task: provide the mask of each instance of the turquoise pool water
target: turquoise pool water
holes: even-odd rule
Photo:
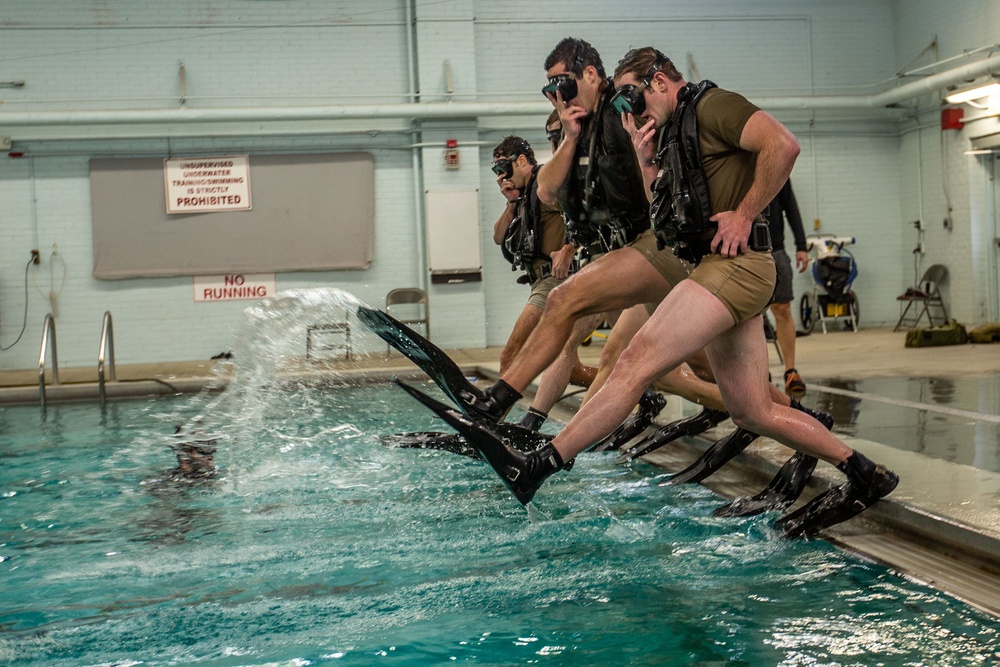
[[[818,541],[778,541],[767,528],[771,516],[735,522],[710,516],[720,499],[701,486],[659,488],[657,470],[649,466],[615,467],[612,455],[585,455],[571,472],[550,479],[527,511],[515,502],[485,464],[446,453],[387,448],[377,441],[378,434],[441,428],[425,410],[392,386],[269,391],[250,401],[203,397],[110,403],[105,414],[95,405],[51,405],[44,419],[36,406],[0,409],[0,664],[23,665],[433,665],[454,662],[494,665],[986,665],[1000,663],[1000,622],[926,587]],[[199,413],[219,444],[214,480],[186,481],[162,474],[177,463],[169,446],[174,425],[189,422]]]

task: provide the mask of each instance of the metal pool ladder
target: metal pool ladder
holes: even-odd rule
[[[100,402],[103,407],[106,401],[105,386],[105,360],[107,354],[108,366],[108,379],[111,381],[116,381],[113,322],[110,311],[105,311],[103,318],[102,329],[98,359],[98,382],[99,386]]]
[[[52,377],[54,386],[60,384],[58,370],[56,331],[54,316],[50,313],[45,316],[43,324],[43,331],[40,350],[38,366],[38,370],[40,401],[43,410],[46,405],[45,378],[45,366],[46,350],[49,349],[52,357]]]

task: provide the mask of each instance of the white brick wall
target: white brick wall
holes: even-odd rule
[[[968,0],[945,4],[922,0],[846,0],[834,3],[769,0],[749,4],[732,0],[698,4],[676,0],[631,0],[621,3],[452,0],[445,2],[417,1],[419,85],[425,101],[444,99],[446,60],[454,75],[455,99],[537,100],[544,80],[541,62],[559,39],[571,35],[590,39],[603,55],[609,74],[628,47],[653,44],[675,59],[681,68],[751,96],[870,93],[910,61],[937,35],[941,59],[993,42],[1000,31],[999,4]],[[26,79],[26,88],[0,90],[0,111],[87,109],[173,108],[178,104],[178,63],[185,62],[189,106],[255,106],[402,102],[408,86],[403,0],[330,3],[317,0],[283,3],[277,18],[272,4],[229,0],[129,1],[65,0],[47,3],[8,3],[0,8],[0,79]],[[61,364],[95,365],[103,310],[114,312],[119,362],[205,358],[230,347],[244,303],[193,304],[190,277],[99,282],[92,278],[88,159],[93,156],[176,154],[185,150],[237,150],[260,153],[305,150],[371,150],[376,158],[376,258],[368,271],[280,274],[279,289],[315,285],[338,286],[377,306],[390,288],[423,283],[416,255],[420,193],[415,193],[408,133],[337,135],[103,140],[18,143],[16,129],[5,130],[0,113],[0,135],[13,134],[16,147],[34,155],[34,184],[28,158],[0,160],[0,345],[10,345],[21,326],[25,265],[31,248],[38,247],[44,263],[29,270],[28,329],[19,345],[0,355],[0,369],[31,368],[36,363],[42,318],[49,309],[50,265],[59,289],[61,265],[49,261],[53,243],[66,264],[66,282],[57,296]],[[975,321],[987,313],[990,286],[981,279],[985,235],[996,227],[985,204],[984,166],[963,155],[973,129],[943,135],[936,128],[937,98],[921,99],[918,121],[853,120],[849,127],[828,114],[781,113],[804,146],[792,177],[806,223],[819,216],[824,232],[857,234],[858,282],[864,324],[894,323],[898,312],[894,298],[912,279],[913,228],[906,225],[922,211],[928,226],[923,266],[942,260],[953,270],[950,298],[957,318]],[[492,145],[513,131],[539,146],[544,141],[541,117],[423,125],[422,142],[460,139],[463,167],[455,173],[441,169],[441,147],[422,148],[422,187],[480,188],[484,283],[431,287],[434,339],[447,346],[502,344],[527,296],[491,241],[491,226],[502,204],[488,168]],[[955,231],[944,232],[945,190],[950,194]],[[812,286],[799,276],[797,293]],[[921,123],[926,129],[898,134]]]

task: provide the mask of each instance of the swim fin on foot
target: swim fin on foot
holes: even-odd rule
[[[652,389],[646,389],[639,401],[637,413],[629,417],[612,433],[592,447],[591,451],[604,451],[617,449],[644,431],[653,421],[666,405],[666,398]]]
[[[772,524],[772,528],[780,531],[784,537],[792,538],[804,535],[813,535],[824,529],[845,521],[859,514],[893,491],[899,483],[899,477],[890,470],[869,460],[858,452],[854,452],[846,461],[838,466],[848,476],[848,481],[819,495],[798,509],[780,518]]]
[[[722,517],[744,517],[757,515],[768,511],[787,508],[801,495],[817,464],[817,458],[801,453],[797,453],[788,459],[768,485],[756,495],[737,498],[730,503],[715,509],[712,515]]]
[[[505,424],[505,434],[501,434],[497,424],[488,424],[460,412],[424,394],[418,390],[397,379],[397,384],[453,427],[465,438],[466,442],[476,449],[495,471],[514,496],[524,505],[530,502],[543,481],[551,474],[566,467],[558,453],[551,444],[551,436],[530,431],[515,424]]]
[[[386,446],[396,448],[429,449],[444,451],[476,459],[481,458],[477,450],[467,444],[463,438],[458,433],[447,433],[430,431],[420,432],[400,433],[380,436],[381,443]]]
[[[720,423],[728,418],[728,413],[710,408],[705,408],[696,415],[673,422],[661,428],[628,449],[616,460],[617,464],[625,463],[652,452],[672,442],[681,437],[696,435]]]
[[[420,432],[400,433],[380,436],[380,440],[383,445],[396,448],[428,449],[444,451],[476,459],[482,459],[478,451],[467,443],[459,433],[447,433],[431,431]],[[516,447],[523,446],[527,452],[535,449],[537,443],[530,441],[514,438],[511,443]],[[510,435],[514,429],[512,424],[500,423],[495,425],[498,433]],[[553,436],[542,434],[542,441],[548,442]],[[533,432],[535,429],[527,429]],[[520,429],[516,432],[520,434]]]
[[[760,436],[738,426],[733,432],[714,443],[693,463],[685,469],[661,482],[659,486],[669,486],[700,482],[713,474],[723,467],[726,463],[746,449],[746,447]]]
[[[359,320],[373,332],[409,359],[425,372],[460,409],[467,411],[468,406],[485,399],[485,392],[469,382],[459,366],[446,354],[429,340],[386,313],[366,306],[359,306],[356,312]]]

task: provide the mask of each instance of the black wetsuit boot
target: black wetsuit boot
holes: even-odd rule
[[[876,464],[857,451],[836,467],[847,475],[847,482],[818,496],[798,509],[778,519],[772,526],[790,538],[806,534],[812,535],[826,528],[854,517],[894,490],[899,482],[898,476],[880,464]]]
[[[471,397],[471,401],[467,405],[470,413],[493,423],[502,421],[513,405],[522,398],[521,394],[501,379],[483,391],[483,397]]]
[[[548,417],[547,413],[542,412],[531,406],[527,412],[519,423],[519,425],[532,431],[538,431]]]
[[[564,462],[555,448],[549,443],[538,449],[524,454],[511,448],[506,448],[506,456],[496,457],[496,449],[489,452],[482,452],[484,456],[518,500],[524,505],[531,501],[535,493],[547,477],[564,468]]]

